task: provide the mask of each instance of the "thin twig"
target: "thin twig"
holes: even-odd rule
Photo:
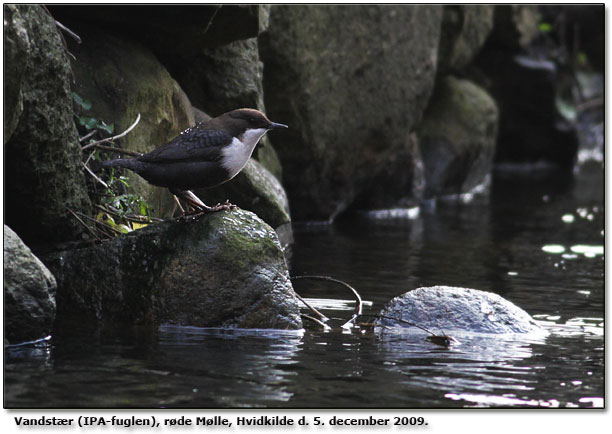
[[[326,330],[331,330],[331,327],[330,327],[326,324],[318,319],[306,314],[301,314],[301,317],[312,321],[318,324],[324,328]]]
[[[92,151],[86,159],[84,163],[86,165],[88,164],[91,159],[91,157],[92,159],[95,153],[95,151]]]
[[[114,207],[108,206],[104,206],[97,204],[94,206],[101,211],[108,213],[115,217],[122,218],[129,221],[140,223],[144,222],[149,223],[157,221],[163,221],[163,219],[156,218],[136,215],[128,215],[130,214],[121,215]]]
[[[222,5],[218,5],[213,13],[206,26],[203,34],[204,36],[208,31],[216,15],[220,9],[221,9]]]
[[[102,226],[106,229],[110,230],[118,234],[124,234],[121,231],[111,226],[97,220],[84,214],[77,212],[75,214],[79,214],[84,218],[91,221],[96,224]]]
[[[361,297],[355,288],[343,281],[326,276],[314,275],[305,275],[301,276],[295,276],[290,279],[307,279],[322,280],[337,283],[351,290],[356,300],[355,310],[351,318],[347,322],[342,325],[342,328],[350,327],[350,324],[354,322],[357,317],[361,314],[362,310],[362,301]]]
[[[383,315],[378,315],[362,314],[359,316],[371,317],[376,318],[387,319],[395,321],[412,326],[413,326],[422,330],[428,333],[433,336],[437,336],[437,335],[426,328],[424,327],[399,318],[392,317]]]
[[[297,298],[308,308],[322,320],[326,321],[330,318],[328,318],[307,302],[294,290],[294,292]]]
[[[120,134],[115,136],[103,139],[89,144],[83,147],[82,146],[82,150],[85,150],[101,144],[104,143],[111,142],[125,136],[133,129],[134,129],[139,122],[141,117],[139,112],[135,121],[130,127]]]
[[[90,175],[98,182],[106,188],[109,188],[107,184],[100,178],[84,163],[82,163],[83,166]]]
[[[83,142],[92,136],[97,132],[97,130],[93,130],[86,135],[80,138],[79,137],[79,142]]]
[[[79,222],[99,241],[101,241],[101,240],[95,231],[88,225],[73,211],[70,208],[66,207],[66,208],[77,220]]]
[[[78,44],[81,44],[82,42],[81,38],[74,32],[65,26],[61,23],[59,21],[55,20],[55,24],[61,29],[65,31],[67,33],[74,39],[75,39]]]

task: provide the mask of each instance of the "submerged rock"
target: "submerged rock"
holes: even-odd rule
[[[44,259],[57,277],[58,283],[56,328],[60,330],[78,324],[100,325],[113,323],[158,325],[164,323],[204,327],[223,327],[297,329],[302,327],[297,304],[281,249],[275,232],[252,213],[240,210],[210,214],[193,221],[167,222],[152,225],[102,244],[87,248],[48,255]]]
[[[544,331],[529,314],[509,301],[496,294],[473,289],[443,286],[434,286],[415,289],[393,299],[381,310],[380,315],[397,318],[419,325],[435,333],[447,333],[454,331],[501,334],[512,333],[540,333]],[[388,319],[379,319],[378,323],[385,326],[407,327],[420,332],[418,328]]]
[[[4,322],[5,340],[12,344],[47,337],[51,331],[56,312],[55,293],[57,285],[54,277],[44,264],[36,257],[11,228],[4,224]]]

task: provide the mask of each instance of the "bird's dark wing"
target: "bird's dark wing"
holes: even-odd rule
[[[221,151],[223,147],[231,142],[232,138],[229,134],[222,130],[207,129],[200,126],[187,129],[178,136],[166,144],[148,153],[138,157],[138,161],[157,163],[171,163],[185,160],[194,161],[207,161],[211,162],[218,161],[221,157]]]

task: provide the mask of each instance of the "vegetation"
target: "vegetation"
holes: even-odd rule
[[[93,216],[86,216],[80,213],[73,213],[82,223],[88,227],[88,231],[98,239],[105,239],[143,227],[152,222],[151,211],[149,205],[143,197],[129,191],[128,177],[119,174],[114,168],[98,173],[95,169],[101,161],[109,159],[112,153],[120,153],[134,155],[140,154],[114,147],[115,141],[126,135],[135,127],[141,117],[129,128],[121,134],[114,136],[110,136],[114,131],[114,124],[108,124],[104,121],[88,114],[92,106],[91,102],[72,92],[75,105],[75,118],[81,136],[80,140],[84,154],[83,168],[88,175],[88,192],[94,204]]]

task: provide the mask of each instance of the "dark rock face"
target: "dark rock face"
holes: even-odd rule
[[[23,98],[22,91],[23,78],[27,65],[27,60],[30,54],[31,46],[23,16],[15,6],[11,5],[4,5],[4,12],[4,84],[3,88],[4,92],[4,145],[9,140],[16,127],[23,110]]]
[[[236,41],[217,48],[202,49],[190,62],[189,68],[185,68],[183,64],[171,65],[169,70],[189,95],[193,104],[204,111],[214,116],[242,107],[256,108],[263,111],[263,65],[259,58],[257,39],[253,38],[246,40]]]
[[[57,285],[54,276],[9,227],[4,224],[4,322],[5,340],[12,344],[46,337],[50,333],[56,312],[55,293]]]
[[[5,39],[12,57],[21,59],[14,67],[23,72],[18,84],[16,108],[22,104],[22,111],[11,112],[11,125],[15,124],[15,113],[19,115],[12,134],[6,143],[4,157],[9,164],[4,165],[6,222],[30,245],[76,240],[80,240],[83,229],[66,211],[67,207],[77,211],[88,212],[90,206],[81,165],[81,152],[73,119],[72,100],[70,89],[71,71],[66,53],[53,20],[40,5],[5,5]],[[13,76],[8,83],[12,83],[17,79]],[[16,95],[12,94],[11,98],[14,104]]]
[[[439,81],[418,130],[419,142],[425,168],[426,190],[425,196],[430,198],[435,196],[464,193],[483,183],[491,170],[497,137],[498,111],[495,103],[485,90],[469,81],[449,76]]]
[[[82,5],[50,5],[49,9],[57,19],[64,23],[71,22],[94,22],[108,29],[118,30],[149,47],[155,47],[155,54],[161,59],[167,56],[182,56],[185,61],[200,52],[201,48],[214,48],[238,40],[256,37],[265,27],[267,22],[267,6],[257,5],[157,5],[153,6],[129,5],[95,5],[83,7]]]
[[[75,76],[74,91],[83,98],[92,102],[91,110],[80,114],[98,119],[115,126],[114,134],[118,134],[128,128],[140,113],[140,122],[130,133],[117,143],[122,148],[144,153],[164,144],[175,137],[183,130],[195,123],[190,101],[176,82],[148,49],[137,43],[110,33],[91,30],[81,24],[72,29],[82,37],[82,44],[70,43],[70,50],[78,59],[72,63]],[[151,208],[153,217],[170,217],[174,206],[174,201],[167,189],[152,186],[135,174],[125,170],[124,174],[129,178],[130,191],[143,196]]]
[[[290,125],[277,150],[283,166],[283,183],[289,195],[294,219],[330,220],[347,207],[378,173],[386,169],[385,164],[392,154],[405,147],[410,131],[419,121],[433,87],[442,13],[442,6],[361,6],[273,6],[270,11],[269,28],[259,37],[260,51],[265,66],[264,83],[265,104],[270,118]]]
[[[496,162],[549,162],[565,168],[573,166],[578,146],[578,140],[575,126],[564,120],[557,107],[558,86],[561,81],[560,74],[553,62],[521,56],[512,56],[500,51],[490,51],[480,56],[478,64],[489,77],[488,90],[498,103],[500,115],[499,120],[499,137],[495,158]]]
[[[541,20],[541,16],[537,5],[530,5],[520,4],[518,5],[496,5],[494,16],[494,27],[490,37],[487,43],[488,46],[512,52],[517,52],[529,46],[537,37],[539,33],[538,26]]]
[[[442,74],[449,71],[457,71],[463,69],[470,63],[481,48],[492,30],[495,6],[491,5],[445,5],[444,12],[438,59],[438,73]]]
[[[58,281],[56,330],[61,331],[78,323],[91,325],[110,324],[144,324],[155,325],[166,323],[206,327],[227,327],[297,329],[302,327],[298,307],[279,242],[274,231],[252,213],[237,210],[210,214],[195,221],[158,223],[93,247],[47,255],[43,259],[54,272]]]
[[[425,183],[424,166],[416,134],[411,134],[404,147],[389,157],[386,163],[387,169],[379,173],[357,198],[351,207],[352,210],[377,210],[391,208],[400,208],[415,207],[420,203],[424,196]]]
[[[467,288],[440,286],[415,289],[393,299],[381,310],[380,315],[397,318],[417,324],[430,330],[435,333],[457,331],[498,334],[515,333],[543,333],[544,331],[526,312],[507,300],[496,294]],[[387,319],[380,319],[379,323],[387,326],[408,327],[420,333],[419,329]]]

